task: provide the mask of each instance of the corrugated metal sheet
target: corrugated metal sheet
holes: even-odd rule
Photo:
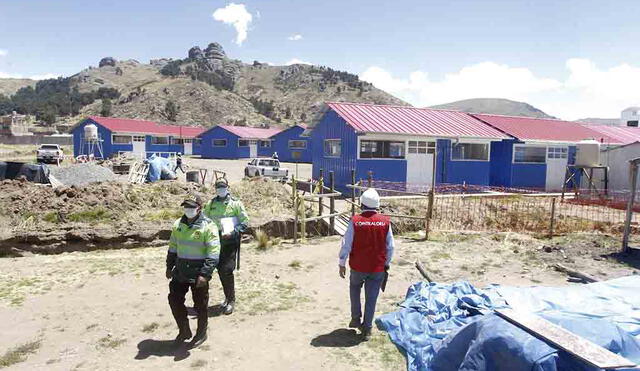
[[[159,134],[193,138],[205,131],[205,129],[201,127],[196,127],[172,125],[163,125],[152,121],[117,118],[93,116],[89,116],[90,119],[105,127],[113,132],[139,133],[144,134]]]
[[[575,122],[551,119],[544,119],[525,117],[482,114],[470,114],[473,116],[500,130],[505,133],[523,141],[540,141],[563,142],[577,142],[586,139],[597,139],[604,138],[604,142],[617,143],[615,139],[611,138]]]
[[[627,144],[635,142],[640,141],[640,128],[623,126],[610,126],[606,125],[586,124],[580,124],[589,129],[597,132],[601,134],[603,139],[602,142],[605,143],[617,143],[607,141],[606,139],[612,139],[618,142],[618,143]]]
[[[454,111],[440,110],[402,106],[380,105],[353,103],[330,102],[326,104],[337,113],[351,126],[358,132],[386,133],[411,134],[444,137],[489,138],[502,139],[510,139],[507,135],[501,132],[466,113]]]
[[[259,128],[239,126],[219,125],[219,127],[223,128],[228,131],[242,138],[253,139],[267,139],[283,130],[279,128]]]

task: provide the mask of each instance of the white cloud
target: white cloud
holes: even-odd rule
[[[291,41],[298,41],[303,39],[303,36],[300,34],[296,34],[289,36],[287,39]]]
[[[227,7],[216,9],[212,15],[215,21],[220,21],[226,24],[232,25],[235,29],[237,33],[235,41],[237,45],[241,45],[246,40],[248,31],[249,24],[252,22],[253,17],[247,10],[244,4],[239,4],[231,3],[226,6]]]
[[[299,58],[293,58],[286,62],[285,65],[290,66],[288,65],[299,64],[312,65],[313,63],[298,59]]]
[[[39,80],[41,80],[55,78],[62,76],[59,74],[52,74],[52,73],[37,75],[27,76],[16,74],[11,74],[5,73],[0,71],[0,78],[26,79]]]
[[[4,49],[0,49],[0,57],[3,57],[8,55],[8,50]]]
[[[398,78],[382,68],[375,66],[370,67],[361,74],[362,79],[417,106],[426,106],[473,98],[505,98],[529,103],[552,115],[568,119],[575,119],[587,117],[618,117],[621,110],[627,106],[640,104],[637,92],[640,82],[640,68],[624,64],[605,70],[600,69],[592,62],[586,59],[569,59],[566,63],[568,74],[562,81],[538,76],[527,68],[503,65],[492,62],[485,62],[465,67],[456,72],[446,74],[443,78],[438,80],[430,79],[428,73],[423,71],[414,71],[405,78]]]

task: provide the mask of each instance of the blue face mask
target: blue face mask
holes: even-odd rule
[[[185,215],[188,219],[192,219],[196,217],[198,214],[198,209],[196,208],[185,207],[184,209],[184,213]]]

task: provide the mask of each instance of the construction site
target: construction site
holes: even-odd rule
[[[245,177],[246,160],[209,160],[187,155],[184,160],[186,173],[175,174],[175,154],[144,160],[126,154],[107,160],[67,157],[53,166],[31,164],[34,149],[4,146],[0,201],[0,269],[7,274],[0,275],[1,350],[0,367],[67,370],[72,369],[256,368],[361,370],[384,369],[429,370],[469,362],[469,353],[481,358],[482,352],[456,343],[467,341],[490,341],[481,326],[492,326],[514,341],[510,351],[487,348],[486,352],[500,353],[505,365],[562,362],[587,369],[633,367],[639,359],[629,342],[638,324],[628,314],[637,306],[627,291],[640,273],[640,260],[631,247],[638,242],[635,195],[605,194],[600,189],[569,189],[562,193],[453,184],[422,188],[416,184],[379,181],[371,171],[366,178],[356,180],[355,169],[347,192],[337,192],[333,172],[320,170],[314,179],[310,164],[282,163],[291,175],[285,182],[267,177]],[[228,179],[232,195],[244,202],[251,224],[242,241],[242,268],[236,273],[238,304],[234,316],[220,316],[221,289],[216,279],[211,284],[209,343],[195,349],[175,348],[172,344],[175,327],[166,303],[167,281],[162,273],[172,222],[182,215],[181,201],[190,194],[202,194],[209,199],[215,196],[214,182],[220,178]],[[362,342],[356,331],[347,327],[349,316],[348,284],[337,273],[337,255],[350,218],[360,212],[360,194],[373,187],[381,196],[380,212],[391,217],[396,243],[387,290],[378,298],[376,329],[370,341]],[[596,316],[603,333],[596,335],[585,330]],[[536,360],[522,361],[532,355],[523,345],[534,340]],[[524,310],[543,324],[518,317]],[[561,341],[568,329],[575,338]],[[581,298],[567,302],[562,296]],[[612,336],[611,325],[621,333]]]

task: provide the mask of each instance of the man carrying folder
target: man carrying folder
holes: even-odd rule
[[[216,223],[220,232],[221,249],[218,267],[218,273],[224,292],[225,300],[222,304],[222,310],[225,315],[233,314],[236,297],[235,296],[235,289],[234,270],[239,264],[239,259],[241,239],[241,234],[245,232],[248,227],[248,217],[242,202],[232,197],[229,192],[228,181],[222,177],[215,182],[216,196],[207,203],[203,210],[204,214]]]
[[[377,192],[373,189],[368,189],[360,197],[362,213],[353,216],[346,230],[339,255],[339,274],[341,278],[345,278],[346,270],[346,260],[349,259],[350,271],[350,285],[351,319],[348,327],[355,328],[360,328],[362,332],[362,338],[365,342],[370,339],[377,298],[381,288],[384,292],[388,275],[388,269],[392,258],[394,247],[394,240],[389,217],[378,213],[380,198]],[[365,308],[363,322],[360,297],[363,284],[365,289]]]

